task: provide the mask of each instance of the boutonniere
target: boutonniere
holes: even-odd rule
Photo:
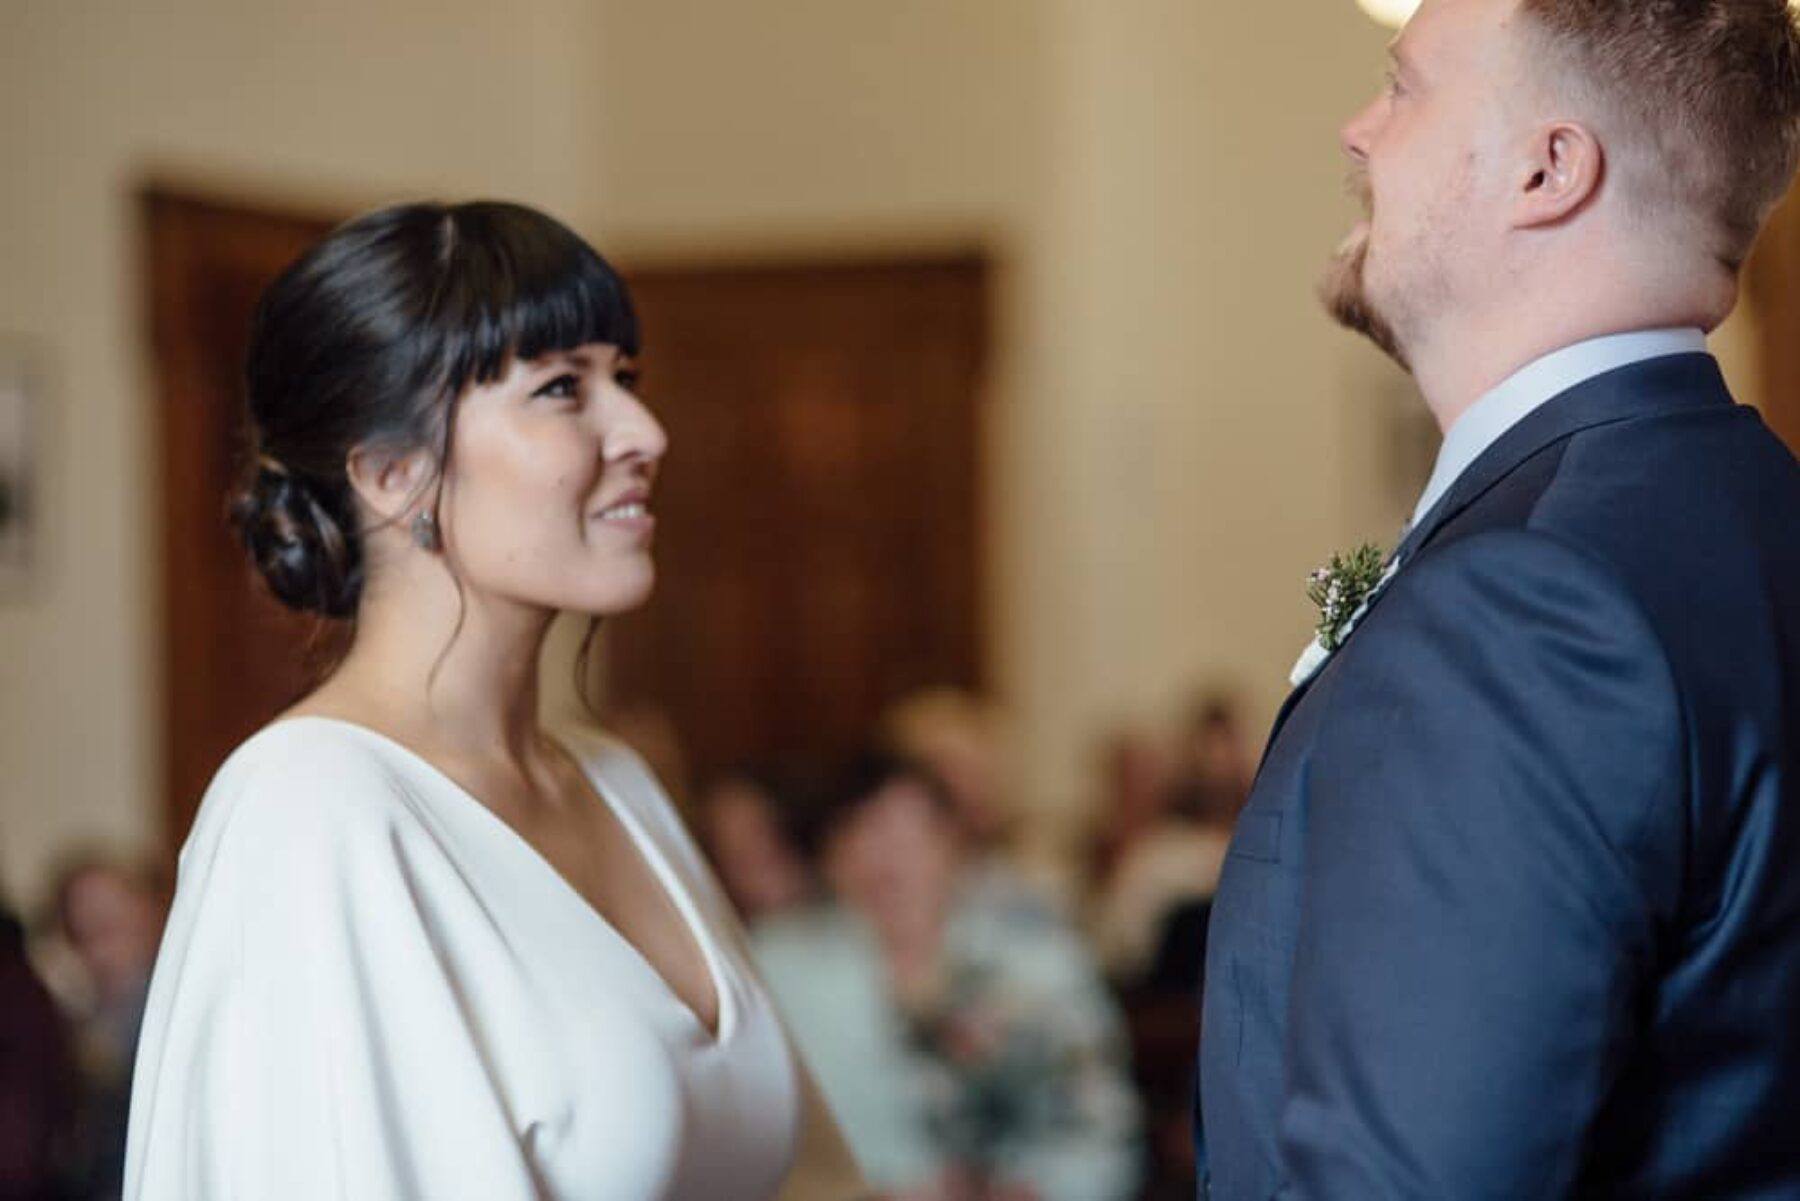
[[[1308,596],[1319,609],[1320,617],[1313,642],[1305,649],[1290,675],[1291,682],[1296,688],[1308,681],[1344,643],[1381,589],[1391,580],[1399,565],[1399,558],[1388,559],[1377,545],[1366,543],[1346,554],[1334,555],[1326,566],[1314,571],[1308,578]]]

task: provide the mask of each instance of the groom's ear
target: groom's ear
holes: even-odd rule
[[[1599,192],[1605,169],[1605,158],[1601,144],[1588,127],[1572,122],[1557,122],[1535,130],[1519,163],[1513,207],[1515,228],[1526,229],[1542,228],[1563,223],[1584,210]]]

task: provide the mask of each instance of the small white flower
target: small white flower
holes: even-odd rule
[[[1385,567],[1380,576],[1363,596],[1360,602],[1335,632],[1334,640],[1337,647],[1341,647],[1366,614],[1374,601],[1393,579],[1400,566],[1400,560],[1396,556]],[[1332,657],[1336,650],[1326,648],[1321,636],[1315,635],[1314,639],[1303,651],[1290,673],[1290,684],[1297,689],[1312,679]],[[1338,581],[1329,572],[1321,571],[1310,577],[1317,583],[1329,582],[1331,603],[1338,603],[1342,599]]]

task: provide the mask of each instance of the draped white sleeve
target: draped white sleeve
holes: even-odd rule
[[[708,1195],[724,1179],[743,1197],[772,1197],[787,1169],[798,1127],[796,1081],[778,1025],[725,942],[701,933],[727,1009],[718,1041],[703,1031],[643,960],[505,826],[426,762],[356,726],[304,718],[276,724],[240,748],[215,779],[182,855],[179,886],[151,992],[134,1085],[125,1195],[129,1201],[410,1201],[427,1199],[656,1201]],[[690,913],[704,915],[665,856],[666,882]],[[660,837],[639,821],[638,837]]]
[[[153,990],[135,1085],[127,1196],[145,1201],[210,1201],[215,1198],[462,1197],[534,1201],[539,1195],[454,984],[440,956],[429,899],[432,879],[451,868],[407,813],[377,759],[333,754],[302,760],[278,754],[228,768],[182,859],[181,897],[171,919]]]

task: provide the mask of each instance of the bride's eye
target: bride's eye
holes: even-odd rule
[[[635,393],[641,380],[641,372],[635,367],[620,367],[614,374],[614,380],[621,388]]]
[[[531,394],[535,397],[542,397],[554,399],[580,399],[580,378],[572,373],[565,373],[554,378],[538,388]]]

